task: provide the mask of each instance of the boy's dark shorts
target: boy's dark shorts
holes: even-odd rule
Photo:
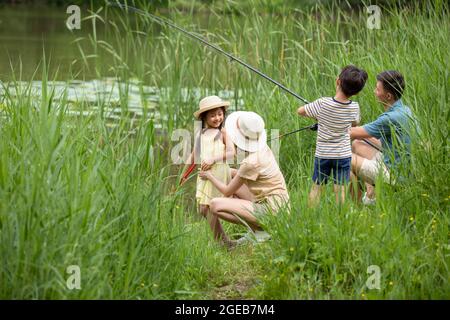
[[[313,181],[317,184],[324,184],[328,183],[328,180],[332,178],[335,184],[343,184],[348,183],[350,179],[351,157],[342,159],[322,159],[315,157],[314,166]]]

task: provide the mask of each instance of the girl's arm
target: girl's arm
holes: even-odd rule
[[[217,160],[219,161],[221,160],[225,161],[231,159],[233,159],[236,153],[234,144],[231,140],[226,131],[224,127],[222,130],[222,132],[223,140],[226,147],[225,149],[226,149],[225,153],[222,159]]]
[[[200,171],[199,175],[202,179],[206,179],[210,181],[225,197],[228,197],[232,195],[243,185],[244,181],[240,176],[236,174],[229,184],[227,185],[221,181],[216,178],[211,172],[212,171]]]
[[[225,128],[221,129],[222,134],[222,138],[225,145],[225,152],[221,155],[206,160],[202,162],[201,169],[205,171],[210,169],[214,164],[220,162],[220,163],[225,162],[229,159],[233,159],[236,153],[235,149],[234,144],[231,140],[227,134]]]

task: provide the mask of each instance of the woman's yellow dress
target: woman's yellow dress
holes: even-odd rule
[[[212,135],[208,132],[203,132],[200,137],[200,161],[221,156],[223,156],[226,151],[226,147],[223,141],[222,135],[217,136],[217,131]],[[211,199],[218,197],[223,197],[223,194],[208,180],[203,180],[199,177],[197,177],[197,185],[196,196],[198,204],[206,205],[210,204]],[[226,184],[228,184],[231,178],[230,168],[226,161],[218,162],[220,163],[215,163],[210,170],[215,177]]]

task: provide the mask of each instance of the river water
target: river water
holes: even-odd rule
[[[168,119],[168,114],[161,115],[159,106],[162,100],[168,101],[172,92],[171,88],[150,86],[137,79],[130,79],[125,82],[115,77],[98,77],[94,70],[86,68],[77,76],[73,76],[74,62],[80,60],[80,52],[75,40],[83,37],[88,38],[92,33],[92,25],[84,24],[80,30],[70,31],[66,26],[67,13],[65,7],[9,5],[2,5],[0,9],[0,104],[7,89],[12,96],[30,86],[31,94],[38,99],[42,93],[42,83],[39,79],[41,75],[38,71],[42,65],[42,59],[45,52],[46,60],[50,61],[47,72],[51,76],[55,74],[56,80],[47,82],[48,92],[53,91],[53,104],[58,104],[63,97],[68,101],[69,108],[66,112],[70,115],[79,115],[88,116],[101,110],[111,126],[125,114],[133,119],[140,119],[144,113],[153,119],[155,128],[160,130]],[[242,109],[243,103],[242,99],[234,100],[236,94],[230,90],[225,90],[214,92],[204,88],[182,88],[177,90],[177,96],[181,98],[181,103],[197,102],[207,94],[217,94],[223,98],[231,101],[232,106],[238,109]],[[101,34],[101,29],[96,31]],[[77,44],[83,46],[83,42]],[[243,96],[239,92],[238,97]]]

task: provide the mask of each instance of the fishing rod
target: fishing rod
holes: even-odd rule
[[[160,24],[169,26],[181,32],[191,38],[199,41],[211,48],[228,57],[231,61],[231,62],[235,61],[274,84],[283,90],[287,92],[305,103],[309,103],[306,99],[291,90],[275,80],[240,59],[225,51],[218,46],[209,42],[203,38],[195,34],[184,29],[173,23],[169,20],[161,17],[156,16],[145,11],[131,6],[125,5],[118,3],[109,3],[108,1],[107,5],[117,7],[149,17]]]
[[[190,175],[193,171],[194,170],[196,165],[194,161],[193,163],[191,163],[182,176],[181,181],[180,179],[179,186],[180,186],[185,183],[188,179]]]
[[[279,139],[288,135],[294,134],[294,133],[309,129],[313,131],[317,131],[318,127],[318,126],[317,122],[315,124],[304,127],[291,132],[280,135],[277,137],[267,140],[267,142],[269,142],[276,139]],[[179,185],[180,186],[184,184],[188,179],[191,174],[195,168],[196,164],[192,162],[183,174],[180,180]]]
[[[315,123],[315,124],[298,129],[294,131],[290,132],[280,135],[277,137],[267,140],[268,142],[277,139],[279,139],[286,136],[305,130],[309,129],[313,131],[317,131],[318,129],[318,123]],[[383,150],[375,144],[371,142],[371,141],[364,138],[363,141],[375,149],[380,152],[383,152]]]
[[[277,137],[267,140],[268,142],[277,139],[279,139],[285,136],[293,134],[297,132],[309,129],[315,132],[318,128],[318,124],[316,122],[315,124],[304,127],[291,132],[280,135]],[[179,184],[180,186],[186,182],[191,174],[195,168],[196,164],[194,163],[195,162],[191,163],[182,176],[182,177]]]
[[[280,139],[281,138],[298,132],[309,129],[313,131],[317,131],[318,127],[318,123],[314,123],[316,124],[311,125],[301,128],[298,129],[288,133],[282,134],[277,137],[267,140],[268,142],[276,139]]]
[[[311,103],[303,97],[294,92],[277,81],[268,76],[242,60],[227,52],[218,46],[209,42],[202,37],[186,30],[180,27],[169,20],[162,17],[159,17],[141,9],[136,8],[132,6],[122,4],[118,2],[111,3],[107,1],[107,5],[113,7],[117,7],[128,12],[129,11],[134,12],[143,16],[148,17],[155,21],[161,25],[166,25],[179,31],[192,39],[197,40],[229,58],[231,62],[235,61],[255,73],[274,84],[286,92],[307,104]],[[280,135],[278,138],[286,136],[308,129],[317,130],[318,123]],[[184,183],[195,166],[193,163],[185,173],[180,183]],[[382,151],[379,147],[366,139],[362,140],[380,152]],[[274,140],[272,139],[268,141]]]
[[[362,141],[363,141],[375,149],[380,152],[383,152],[383,149],[378,146],[370,141],[370,140],[363,138]]]

